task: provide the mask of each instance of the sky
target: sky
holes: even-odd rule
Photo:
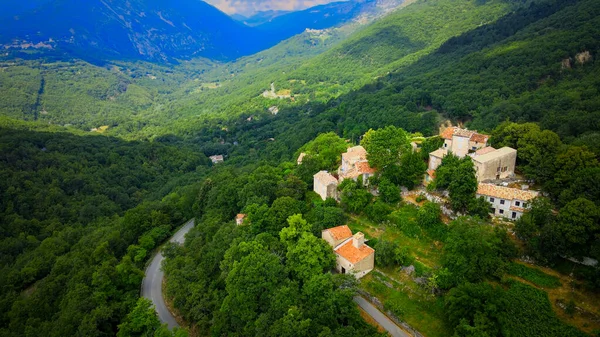
[[[300,10],[315,6],[341,0],[204,0],[208,3],[218,8],[222,11],[228,14],[239,14],[247,16],[255,13],[259,11],[274,10],[286,10],[290,11],[295,10]]]

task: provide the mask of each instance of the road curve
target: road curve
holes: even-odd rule
[[[168,309],[165,303],[162,292],[162,284],[164,276],[164,273],[161,268],[162,262],[164,258],[160,250],[152,259],[146,270],[142,285],[142,296],[151,300],[156,309],[159,318],[162,323],[166,323],[170,329],[172,329],[179,326],[175,318]],[[182,228],[177,231],[169,241],[181,244],[185,241],[185,236],[194,225],[194,219],[187,222]]]
[[[393,337],[412,337],[410,335],[398,327],[396,324],[369,302],[361,296],[355,296],[354,301],[368,314],[387,331]]]

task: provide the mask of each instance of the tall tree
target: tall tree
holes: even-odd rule
[[[376,130],[371,129],[365,133],[361,141],[361,144],[368,153],[367,156],[370,165],[380,170],[385,170],[385,168],[391,165],[396,165],[399,163],[400,157],[403,153],[410,150],[410,144],[408,135],[403,129],[392,126],[387,126],[383,128]]]

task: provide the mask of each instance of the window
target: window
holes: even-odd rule
[[[515,206],[520,206],[520,201],[515,201]]]
[[[497,170],[497,172],[500,172],[501,171],[501,167],[498,167]]]
[[[512,212],[512,219],[515,219],[517,214],[515,213],[517,212]]]
[[[494,198],[490,197],[489,200],[489,202],[493,202],[496,200]]]
[[[501,199],[500,202],[501,205],[504,205],[505,204],[505,200]]]
[[[445,144],[444,142],[444,146],[446,149],[448,144],[446,142]]]
[[[500,214],[504,214],[504,210],[500,209],[499,212]]]

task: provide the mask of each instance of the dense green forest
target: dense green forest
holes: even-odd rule
[[[36,132],[13,129],[0,129],[0,136],[0,192],[1,253],[0,282],[2,291],[0,336],[28,335],[32,333],[53,336],[83,336],[112,335],[120,322],[137,300],[145,261],[154,247],[167,238],[174,227],[190,217],[194,191],[175,187],[188,184],[207,172],[211,162],[202,154],[188,149],[165,146],[158,143],[134,143],[102,136],[78,136],[67,133]]]
[[[183,246],[168,245],[165,249],[166,291],[183,318],[200,334],[224,335],[307,336],[378,335],[360,316],[351,299],[361,285],[346,277],[329,274],[333,259],[329,248],[317,239],[321,229],[360,220],[386,225],[405,236],[441,245],[439,261],[430,269],[395,242],[371,238],[369,244],[378,249],[377,264],[393,270],[413,263],[427,281],[424,287],[433,294],[443,328],[460,336],[579,336],[584,334],[558,318],[545,287],[557,287],[560,281],[512,261],[524,253],[545,266],[560,267],[565,258],[600,257],[600,181],[599,70],[600,2],[592,0],[486,1],[420,0],[368,26],[352,25],[322,32],[305,32],[269,50],[224,65],[199,59],[170,66],[141,62],[114,61],[98,65],[46,55],[2,55],[0,59],[0,336],[105,336],[170,335],[154,315],[149,302],[138,299],[144,266],[153,251],[182,223],[194,216],[198,223]],[[407,151],[409,136],[435,135],[446,118],[491,133],[493,146],[511,146],[519,151],[518,169],[546,193],[513,228],[521,246],[515,247],[506,229],[489,226],[486,204],[475,197],[476,183],[471,162],[447,156],[431,189],[449,190],[450,206],[465,215],[444,226],[439,206],[427,202],[418,209],[407,208],[399,196],[400,187],[415,188],[426,167],[423,154],[440,146],[439,137],[424,140],[421,155]],[[363,144],[381,174],[370,182],[380,190],[377,198],[359,183],[347,182],[340,187],[341,202],[322,201],[311,191],[313,173],[337,168],[340,155],[350,144]],[[580,267],[569,270],[578,282],[572,286],[597,293],[599,269]],[[273,99],[260,96],[273,82],[279,95],[289,93],[291,98]],[[239,212],[248,213],[248,226],[235,226],[232,218]],[[213,167],[207,156],[225,154],[225,163]],[[301,167],[294,163],[300,151],[309,154]],[[275,116],[267,110],[273,105],[280,109]],[[415,212],[414,218],[404,218],[404,212]],[[392,313],[402,313],[402,308],[391,306]],[[513,280],[514,274],[532,284]]]

